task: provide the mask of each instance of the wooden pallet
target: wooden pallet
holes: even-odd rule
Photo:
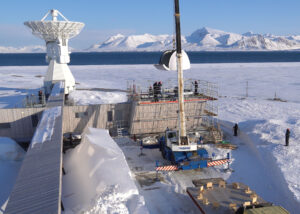
[[[220,144],[216,144],[217,149],[218,148],[229,149],[234,150],[238,148],[236,145],[230,144],[226,144],[218,143]]]
[[[221,186],[217,183],[222,182],[226,182],[221,178],[213,178],[211,179],[203,179],[193,180],[193,184],[197,187],[187,187],[187,193],[191,198],[195,204],[199,209],[200,213],[205,214],[225,214],[236,213],[236,210],[240,207],[251,205],[262,204],[266,203],[258,194],[252,195],[245,191],[251,189],[243,183],[226,184]],[[235,188],[237,184],[239,188]],[[209,183],[210,185],[206,185]]]
[[[192,180],[192,182],[195,186],[196,187],[205,186],[208,182],[212,182],[213,185],[215,185],[219,184],[220,181],[224,181],[224,179],[222,178],[211,178],[207,179],[198,179]]]

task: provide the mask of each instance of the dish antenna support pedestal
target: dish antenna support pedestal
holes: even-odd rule
[[[44,81],[45,93],[48,94],[51,92],[52,85],[59,81],[65,81],[65,94],[69,94],[71,91],[75,90],[75,80],[67,64],[70,62],[70,58],[68,46],[68,40],[78,35],[84,26],[84,23],[78,22],[71,22],[64,17],[58,10],[53,9],[48,12],[40,21],[29,21],[24,23],[27,27],[31,28],[33,35],[45,40],[46,44],[47,51],[46,56],[46,60],[49,64],[47,72]],[[47,22],[46,18],[51,15],[52,19]],[[57,20],[59,16],[64,20],[61,21]]]

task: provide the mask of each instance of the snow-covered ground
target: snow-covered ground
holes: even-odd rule
[[[219,86],[219,117],[227,139],[237,144],[239,148],[232,152],[233,161],[232,167],[236,172],[223,174],[219,169],[209,169],[204,171],[204,176],[217,175],[223,177],[231,182],[238,181],[246,183],[266,200],[282,205],[292,213],[297,213],[300,208],[300,143],[300,71],[300,63],[252,63],[246,64],[239,63],[235,64],[200,64],[192,65],[192,70],[186,71],[184,75],[186,79],[193,78],[216,82]],[[152,65],[106,65],[104,66],[70,66],[76,80],[78,88],[103,88],[126,89],[128,81],[134,81],[136,85],[145,86],[159,80],[163,81],[163,86],[176,79],[176,72],[156,70]],[[44,75],[47,67],[0,67],[0,107],[12,107],[24,97],[30,88],[29,93],[37,93],[37,89],[43,84],[40,75]],[[140,189],[141,193],[145,199],[146,205],[155,209],[149,213],[165,213],[158,207],[154,208],[156,202],[176,195],[170,203],[179,203],[180,199],[189,200],[182,192],[185,186],[191,185],[187,177],[193,177],[192,173],[183,173],[179,172],[172,175],[165,175],[166,187],[157,186],[163,190],[155,190],[161,195],[154,199],[151,190]],[[72,95],[79,104],[95,103],[122,102],[127,98],[122,92],[88,91],[79,90]],[[284,135],[286,128],[291,128],[290,147],[284,147]],[[241,128],[240,136],[235,139],[232,135],[232,125],[237,122]],[[286,102],[268,100],[274,98],[275,95]],[[136,163],[128,160],[128,164],[133,170]],[[126,156],[129,155],[127,146],[122,149]],[[247,80],[249,97],[245,98]],[[155,158],[151,158],[151,168]],[[153,156],[159,158],[159,152]],[[178,207],[173,210],[178,211],[182,208]],[[189,209],[182,211],[188,213]],[[199,172],[194,175],[199,177]],[[166,212],[171,213],[172,209]]]
[[[9,138],[4,137],[0,137],[0,176],[1,174],[0,181],[0,214],[2,214],[5,206],[5,203],[13,187],[15,181],[23,159],[25,152],[16,142]]]
[[[286,100],[300,103],[300,98],[298,95],[300,91],[300,84],[299,77],[300,63],[228,63],[224,64],[193,64],[191,70],[185,71],[184,76],[186,79],[191,78],[195,78],[218,83],[220,90],[220,96],[239,97],[245,96],[246,92],[246,83],[248,80],[248,91],[250,97],[260,99],[274,98],[275,92],[278,97]],[[113,65],[93,66],[70,66],[71,70],[75,77],[77,84],[77,88],[105,88],[126,89],[128,83],[134,81],[138,85],[148,85],[152,84],[154,80],[162,80],[164,85],[171,81],[175,81],[177,77],[176,72],[156,70],[153,65]],[[0,69],[0,108],[13,107],[21,102],[19,100],[29,94],[37,93],[37,89],[43,85],[42,77],[47,70],[47,66],[2,66]],[[76,91],[75,94],[79,102],[87,103],[89,99],[94,103],[101,102],[99,103],[114,101],[124,100],[125,95],[120,93],[102,92]]]
[[[300,182],[299,178],[300,174],[299,160],[300,156],[299,151],[300,147],[299,143],[300,135],[300,103],[271,101],[252,98],[243,100],[236,98],[222,98],[220,101],[221,105],[219,111],[222,121],[221,120],[222,127],[230,141],[238,145],[240,149],[233,151],[232,156],[236,158],[232,165],[235,171],[230,177],[230,181],[238,180],[247,184],[256,190],[261,196],[269,201],[279,204],[285,207],[293,213],[296,213],[300,206]],[[235,139],[232,135],[232,122],[239,122],[239,126],[241,130],[239,137]],[[290,128],[292,131],[289,147],[285,147],[285,134],[286,128]]]
[[[144,198],[148,209],[150,213],[155,214],[161,213],[168,214],[178,213],[187,214],[194,214],[199,213],[198,208],[194,205],[192,201],[185,192],[186,188],[193,186],[192,180],[195,179],[217,177],[223,177],[224,179],[228,179],[231,173],[224,173],[223,170],[227,166],[219,166],[215,168],[187,171],[159,173],[157,178],[154,168],[157,160],[161,164],[169,165],[170,163],[162,158],[161,152],[157,149],[143,149],[141,156],[141,153],[139,143],[127,138],[116,138],[115,140],[126,156],[127,162],[136,179],[140,193]],[[208,145],[204,145],[210,155],[213,153],[219,154],[214,158],[218,159],[226,157],[227,150],[217,149]]]
[[[70,94],[70,98],[74,100],[77,105],[100,104],[98,103],[114,103],[125,102],[127,101],[127,97],[126,93],[105,92],[101,91],[92,91],[86,90],[82,91],[76,90],[78,91],[75,91]]]

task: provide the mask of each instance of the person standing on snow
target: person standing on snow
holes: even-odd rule
[[[290,134],[290,130],[288,127],[285,134],[285,146],[289,146],[289,140]]]
[[[238,124],[236,122],[234,126],[233,125],[234,136],[237,136],[238,132]]]

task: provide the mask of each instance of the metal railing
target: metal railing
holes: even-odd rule
[[[34,94],[28,95],[24,98],[22,102],[22,106],[26,108],[45,107],[46,103],[46,97],[44,93],[41,95],[36,95]]]
[[[160,81],[151,82],[148,80],[146,84],[141,83],[137,83],[134,81],[127,81],[128,100],[141,101],[149,101],[153,102],[162,101],[174,101],[178,100],[178,95],[177,80],[173,79],[169,79],[169,80],[162,84],[160,84]],[[218,97],[218,88],[216,84],[207,81],[192,79],[186,79],[184,82],[185,87],[184,90],[184,95],[185,99],[197,99],[216,100]]]

